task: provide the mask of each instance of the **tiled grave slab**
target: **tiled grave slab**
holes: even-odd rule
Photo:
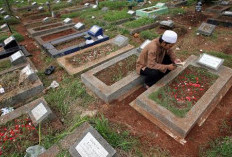
[[[74,130],[71,134],[68,135],[57,144],[54,145],[45,152],[44,153],[39,155],[39,157],[48,157],[46,156],[54,157],[58,155],[62,150],[69,150],[70,155],[74,157],[95,157],[93,156],[100,157],[112,157],[116,155],[116,151],[109,144],[91,125],[86,122]]]
[[[112,44],[114,42],[115,38],[96,45],[77,52],[73,53],[69,55],[64,56],[57,59],[58,64],[65,69],[68,73],[68,74],[73,75],[78,74],[81,72],[85,71],[89,69],[97,66],[113,58],[134,48],[135,47],[131,45],[127,45],[128,43],[128,41],[126,42],[127,44],[120,47],[123,47],[119,49],[118,50],[113,52],[108,55],[101,58],[95,59],[97,60],[90,61],[78,67],[74,66],[70,63],[69,64],[68,59],[73,57],[74,56],[78,54],[81,54],[105,45]]]
[[[109,61],[94,68],[81,75],[81,78],[84,84],[98,96],[107,103],[109,103],[117,99],[121,96],[125,94],[135,87],[140,85],[144,82],[144,78],[136,73],[135,71],[118,81],[110,86],[107,85],[96,77],[95,74],[115,64],[120,61],[129,57],[133,55],[138,55],[137,49],[133,49],[113,59],[109,60]]]
[[[216,26],[214,25],[203,22],[200,26],[197,31],[198,32],[204,35],[210,36],[213,32]]]
[[[32,118],[32,121],[34,125],[35,125],[39,124],[37,122],[33,120],[34,117],[31,115],[30,115],[32,110],[38,106],[39,104],[43,103],[46,107],[47,111],[48,109],[49,114],[46,115],[43,120],[45,121],[46,120],[52,120],[57,117],[52,113],[52,112],[48,106],[47,103],[43,97],[39,98],[33,101],[18,108],[17,108],[13,111],[5,115],[0,117],[0,125],[4,124],[23,115],[25,114],[29,114],[31,118]]]
[[[28,83],[26,87],[24,84],[24,86],[19,88],[15,88],[15,89],[6,93],[0,95],[0,103],[2,107],[6,107],[11,106],[15,104],[19,103],[27,99],[37,95],[38,94],[42,92],[44,88],[42,83],[38,77],[37,75],[37,78],[34,82],[32,82]],[[25,64],[23,64],[24,66],[22,67],[21,65],[13,67],[9,69],[5,70],[0,73],[0,77],[4,76],[4,75],[12,73],[16,71],[21,71],[24,67],[25,69]],[[35,69],[33,65],[31,65],[32,69],[36,70]],[[19,81],[19,79],[15,80],[18,81]],[[28,65],[27,63],[26,67]]]
[[[72,27],[76,24],[73,23],[65,24],[62,22],[57,22],[59,23],[54,23],[46,25],[41,26],[39,27],[29,28],[28,31],[30,35],[34,37],[39,35],[43,35],[44,34],[49,33],[60,30],[61,29]],[[43,30],[40,30],[41,29]]]
[[[222,12],[230,9],[230,6],[229,6],[216,5],[211,7],[210,7],[205,10],[208,12],[219,13],[223,13]]]
[[[71,35],[67,37],[61,38],[63,39],[58,39],[45,44],[43,44],[43,48],[48,52],[48,54],[55,58],[58,57],[59,57],[75,52],[88,47],[98,44],[105,41],[109,39],[109,37],[105,35],[101,36],[103,37],[98,39],[99,38],[92,37],[94,41],[94,42],[87,44],[84,42],[80,42],[82,43],[69,47],[65,48],[60,50],[56,49],[56,46],[60,46],[58,45],[66,43],[73,41],[74,40],[83,39],[84,37],[84,36],[88,35],[88,32],[82,32],[82,33]]]
[[[226,27],[232,27],[232,17],[230,16],[220,16],[222,15],[219,16],[215,18],[211,18],[207,19],[207,23],[215,25],[218,25]]]
[[[137,10],[136,11],[136,16],[145,17],[152,17],[154,15],[158,15],[163,14],[168,12],[168,9],[166,5],[164,4],[166,3],[158,3],[154,6],[152,6],[150,7]]]
[[[164,86],[175,78],[181,72],[185,69],[188,65],[199,66],[196,62],[198,59],[198,57],[192,55],[186,60],[186,64],[182,67],[179,67],[175,70],[171,72],[142,94],[138,97],[134,101],[129,104],[140,113],[152,122],[158,126],[165,132],[182,144],[186,143],[185,138],[189,132],[197,123],[201,125],[220,101],[224,95],[225,95],[232,85],[232,69],[224,66],[221,66],[218,71],[213,70],[209,70],[210,72],[219,76],[217,80],[214,83],[188,112],[183,118],[178,117],[171,112],[167,109],[156,103],[152,100],[148,98],[149,95]]]
[[[182,6],[187,4],[187,0],[171,0],[171,1],[167,3],[167,5],[170,9],[171,8]]]
[[[65,38],[72,35],[79,34],[85,31],[86,31],[86,29],[80,30],[79,31],[72,27],[70,28],[68,28],[60,29],[56,31],[50,32],[40,35],[39,35],[35,37],[34,38],[39,45],[41,46],[45,44],[54,40],[59,40],[63,38]],[[45,40],[45,42],[43,39],[49,36],[55,35],[54,36],[58,34],[63,34],[63,35],[60,36],[60,37],[53,39],[49,40]],[[64,34],[62,33],[64,32],[68,32],[66,31],[70,32],[74,32],[70,34],[71,33],[67,33],[66,35]]]

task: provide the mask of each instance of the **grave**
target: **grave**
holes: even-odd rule
[[[73,23],[65,24],[62,22],[56,22],[58,23],[54,23],[41,26],[27,29],[28,33],[32,36],[34,37],[39,35],[43,35],[44,34],[53,32],[59,30],[66,28],[69,28],[74,26],[75,24]]]
[[[200,66],[198,57],[192,55],[187,59],[185,64],[183,67],[179,67],[173,71],[172,71],[151,87],[146,91],[139,96],[132,102],[129,104],[137,111],[159,127],[173,138],[182,144],[184,144],[187,142],[185,138],[192,128],[198,123],[199,126],[201,126],[223,97],[232,86],[232,69],[222,66],[216,71],[211,68],[207,68]],[[204,59],[200,58],[208,65],[216,67],[222,63],[217,60],[209,60],[208,58]],[[171,90],[167,90],[168,87]],[[165,96],[167,99],[163,99]],[[163,95],[161,93],[164,91]],[[192,77],[187,76],[191,75]]]
[[[24,63],[27,61],[25,56],[21,50],[18,51],[14,53],[14,54],[10,56],[10,60],[12,64],[12,65],[16,65]]]
[[[135,65],[139,54],[136,49],[133,49],[129,51],[100,65],[86,72],[81,75],[81,78],[84,84],[93,92],[99,97],[107,103],[109,103],[115,100],[116,100],[130,91],[133,90],[139,86],[144,82],[143,77],[139,75],[135,72]]]
[[[66,18],[66,20],[65,18],[63,22],[66,24],[71,23],[72,23],[72,19],[68,18]]]
[[[187,0],[173,0],[169,2],[168,1],[167,5],[169,8],[173,8],[186,5],[187,4]]]
[[[215,25],[218,25],[226,27],[232,27],[232,17],[231,16],[227,16],[219,15],[219,16],[215,18],[211,18],[207,19],[207,23]]]
[[[43,18],[45,19],[39,20],[41,19],[37,20],[36,20],[32,22],[23,22],[23,24],[27,29],[41,26],[45,24],[50,24],[60,22],[60,20],[55,18],[47,17]],[[44,22],[45,21],[47,22]]]
[[[92,4],[91,4],[87,6],[85,5],[78,7],[75,6],[75,7],[68,8],[64,9],[65,13],[70,13],[84,10],[89,8],[93,6]]]
[[[232,11],[225,11],[221,14],[224,16],[232,16]]]
[[[101,27],[95,25],[93,26],[92,26],[90,30],[86,32],[84,32],[77,34],[72,35],[59,39],[43,44],[43,47],[48,53],[50,55],[53,57],[58,57],[69,54],[94,45],[105,41],[109,39],[109,37],[105,35],[103,35],[103,31]],[[91,39],[87,39],[87,41],[84,37],[89,34]]]
[[[197,31],[198,32],[204,35],[210,36],[213,32],[216,26],[214,25],[203,22],[200,26]]]
[[[207,12],[218,13],[218,14],[223,12],[224,11],[231,9],[230,8],[230,6],[229,6],[216,5],[211,7],[210,7],[206,9]]]
[[[160,23],[160,27],[169,28],[170,29],[174,27],[174,22],[172,20],[168,20],[166,21],[161,21]]]
[[[168,12],[168,7],[164,4],[166,3],[158,3],[154,6],[152,6],[150,7],[137,10],[136,11],[136,16],[143,17],[150,17],[154,15],[160,15]]]
[[[94,156],[99,157],[97,156],[102,157],[106,155],[106,157],[111,157],[115,156],[116,152],[108,143],[89,123],[86,122],[77,128],[70,134],[65,137],[56,144],[55,144],[51,147],[45,152],[42,154],[38,156],[40,157],[53,156],[57,156],[63,150],[68,150],[71,156],[84,157],[92,157]]]
[[[79,22],[73,27],[77,29],[77,30],[81,30],[85,28],[85,24],[84,24],[80,22]]]
[[[87,48],[71,54],[69,55],[64,56],[57,59],[58,64],[62,67],[71,75],[75,75],[94,67],[95,67],[105,62],[122,54],[134,48],[133,46],[128,44],[128,38],[121,35],[115,38],[96,45],[92,47]]]
[[[4,31],[8,30],[9,28],[7,24],[3,24],[2,26],[1,24],[1,30]]]
[[[0,59],[2,59],[8,57],[17,51],[22,50],[22,52],[23,52],[25,56],[29,56],[30,55],[27,50],[26,50],[24,46],[19,45],[13,36],[10,36],[10,37],[4,40],[2,44],[1,46],[0,44]]]
[[[28,10],[32,10],[37,8],[39,6],[37,5],[30,5],[21,7],[16,8],[18,7],[13,7],[13,10],[17,12]]]
[[[13,68],[8,69],[1,72],[0,73],[0,78],[2,87],[5,89],[5,93],[1,94],[0,97],[0,103],[2,107],[6,107],[14,105],[24,101],[37,95],[43,90],[43,85],[36,74],[34,73],[35,69],[34,67],[27,68],[28,65],[25,66],[23,63],[24,66],[17,66]],[[20,74],[21,72],[21,76],[20,78]]]
[[[72,28],[67,28],[61,29],[56,31],[43,34],[44,35],[39,35],[35,37],[34,38],[39,45],[41,46],[45,44],[54,40],[62,39],[63,38],[67,37],[71,35],[79,34],[87,30],[85,29],[81,30],[77,30],[77,29],[70,27]]]

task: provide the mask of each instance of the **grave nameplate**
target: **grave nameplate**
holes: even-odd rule
[[[93,9],[97,8],[97,5],[93,5],[92,8],[95,8]]]
[[[200,27],[199,27],[197,31],[202,34],[205,35],[210,36],[213,32],[216,26],[214,25],[203,22]]]
[[[84,6],[89,6],[91,4],[89,3],[85,3]]]
[[[232,11],[226,11],[221,14],[227,16],[232,16]]]
[[[152,41],[150,40],[147,39],[147,40],[143,42],[139,48],[136,50],[141,51],[146,47],[144,46],[146,46]]]
[[[1,30],[5,30],[9,28],[8,27],[7,24],[3,24],[2,26],[1,24]]]
[[[221,65],[222,65],[224,61],[225,60],[211,55],[209,55],[204,53],[204,54],[200,56],[197,62],[197,63],[210,68],[216,70],[218,70]]]
[[[81,131],[79,138],[77,140],[74,144],[74,145],[70,147],[69,151],[72,157],[110,157],[114,156],[116,152],[107,142],[93,127],[89,126],[89,127]]]
[[[103,35],[103,29],[100,27],[96,25],[92,26],[88,32],[89,35],[96,37],[100,35]]]
[[[126,37],[122,35],[117,35],[113,41],[112,43],[120,47],[126,46],[127,45],[129,41],[128,37]]]
[[[175,25],[174,24],[172,20],[168,20],[166,21],[162,21],[161,20],[160,25],[163,26],[171,28]]]
[[[6,15],[5,17],[4,15],[4,20],[6,20],[10,19],[10,15]]]
[[[166,4],[164,3],[158,3],[154,6],[160,8],[166,7]]]
[[[43,115],[44,115],[48,112],[46,108],[44,107],[43,103],[41,103],[37,106],[31,111],[33,116],[34,116],[36,121],[37,121],[43,117]]]
[[[127,13],[131,15],[135,15],[135,11],[131,10],[130,9]]]
[[[27,62],[26,61],[26,58],[22,51],[20,50],[18,51],[12,55],[10,56],[10,60],[13,65],[17,65],[23,63]]]
[[[0,11],[3,11],[3,8],[0,8]]]
[[[42,21],[45,23],[50,21],[52,19],[48,17],[45,17]]]
[[[71,23],[72,21],[72,19],[68,18],[67,17],[64,21],[65,24]]]
[[[73,27],[76,28],[78,30],[84,29],[85,27],[85,25],[83,23],[79,22]]]
[[[37,5],[37,2],[33,2],[32,5],[32,6]]]
[[[13,36],[10,36],[10,37],[6,39],[3,41],[4,45],[4,49],[6,50],[16,47],[18,47],[18,44]]]
[[[5,12],[7,11],[2,10],[4,11],[1,11],[1,13],[2,15],[7,13]]]

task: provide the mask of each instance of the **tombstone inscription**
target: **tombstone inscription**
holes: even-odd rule
[[[224,60],[224,59],[219,58],[205,53],[204,54],[200,56],[197,62],[199,64],[215,70],[218,70],[221,65],[223,64]]]

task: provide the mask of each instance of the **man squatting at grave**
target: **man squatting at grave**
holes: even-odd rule
[[[175,53],[170,49],[173,47],[177,40],[177,33],[174,33],[176,32],[170,30],[166,30],[162,36],[158,38],[152,40],[149,44],[145,46],[137,60],[136,65],[136,72],[141,75],[145,76],[145,87],[148,88],[150,87],[167,74],[172,70],[173,70],[177,67],[173,64],[181,63],[181,60],[176,58],[176,57]]]

